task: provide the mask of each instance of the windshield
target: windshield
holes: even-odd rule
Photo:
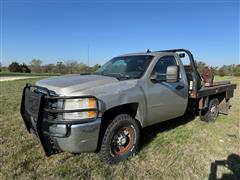
[[[96,72],[96,74],[98,74],[106,76],[110,76],[118,78],[118,79],[123,78],[127,79],[134,78],[140,78],[143,74],[147,68],[149,64],[153,58],[153,56],[147,55],[139,55],[137,56],[127,56],[117,57],[112,59],[105,64],[99,69]]]

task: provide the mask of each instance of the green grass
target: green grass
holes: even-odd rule
[[[232,107],[228,116],[220,115],[215,123],[205,123],[200,121],[198,117],[192,120],[181,118],[150,127],[143,130],[141,141],[141,148],[138,154],[129,160],[112,166],[106,164],[100,161],[96,154],[92,153],[83,153],[78,155],[74,155],[69,153],[62,153],[47,158],[40,146],[27,131],[21,118],[19,111],[22,89],[26,82],[35,83],[36,79],[1,82],[0,87],[0,150],[1,154],[0,163],[0,179],[103,179],[201,179],[207,179],[209,176],[211,163],[217,160],[225,160],[231,153],[240,154],[239,109],[240,105],[240,101],[239,79],[226,77],[233,82],[238,84],[238,89],[235,93],[234,97],[231,101]],[[225,167],[218,169],[218,175],[229,172]]]
[[[48,73],[24,73],[10,72],[0,72],[0,77],[4,77],[15,76],[57,76],[60,74]]]

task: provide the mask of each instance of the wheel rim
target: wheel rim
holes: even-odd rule
[[[132,147],[134,143],[134,136],[135,138],[134,130],[130,127],[123,127],[119,129],[118,130],[115,134],[112,139],[111,146],[111,147],[113,154],[117,155],[121,155],[129,151]]]
[[[210,109],[211,116],[212,118],[216,118],[216,117],[218,113],[217,109],[218,107],[217,108],[218,105],[217,104],[213,104]]]

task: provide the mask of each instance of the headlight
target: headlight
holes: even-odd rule
[[[91,109],[95,109],[96,107],[96,103],[97,103],[95,99],[93,98],[84,98],[80,99],[66,99],[64,102],[64,110],[68,110]],[[63,119],[66,120],[72,120],[85,119],[89,119],[96,118],[96,111],[92,110],[89,111],[87,110],[88,111],[78,112],[64,113],[63,115]]]
[[[69,110],[84,109],[96,108],[96,102],[94,98],[83,98],[81,99],[66,99],[64,103],[64,110]]]

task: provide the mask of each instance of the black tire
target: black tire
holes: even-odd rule
[[[204,110],[199,111],[199,116],[202,121],[209,122],[213,122],[217,119],[219,112],[219,102],[217,98],[215,98],[211,100],[210,101],[207,109],[202,109]]]
[[[138,124],[134,118],[127,114],[121,114],[116,116],[113,120],[108,126],[104,134],[100,150],[98,153],[100,159],[109,164],[115,164],[132,156],[135,154],[138,148],[140,136],[140,128]]]

